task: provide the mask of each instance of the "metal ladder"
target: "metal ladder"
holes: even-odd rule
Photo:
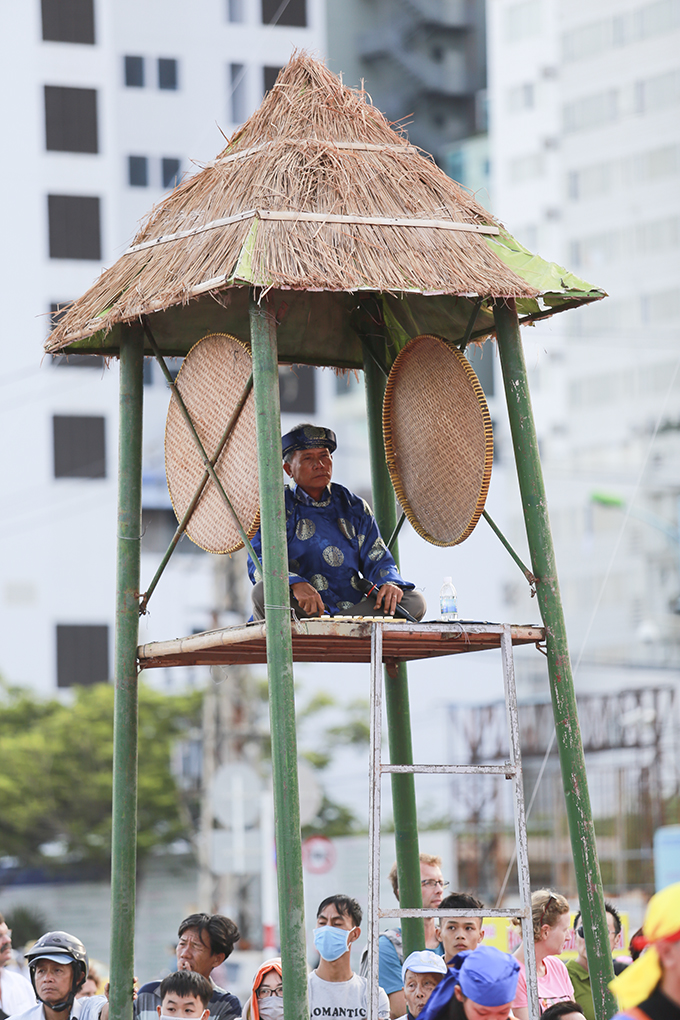
[[[379,1001],[378,958],[379,922],[381,918],[478,916],[483,917],[520,917],[523,942],[525,949],[525,971],[530,1020],[538,1020],[540,1014],[535,960],[527,838],[512,641],[510,625],[489,625],[489,633],[499,633],[510,744],[510,760],[500,765],[394,765],[381,763],[382,719],[383,621],[374,617],[371,637],[370,722],[369,845],[368,926],[368,981],[370,990],[368,1020],[378,1020]],[[456,774],[502,775],[512,780],[515,806],[515,825],[520,903],[520,909],[409,909],[380,909],[380,849],[381,779],[383,775],[395,773]]]

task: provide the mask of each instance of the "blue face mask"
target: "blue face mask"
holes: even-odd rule
[[[348,949],[348,939],[350,931],[328,925],[314,929],[314,944],[321,957],[328,962],[332,962],[340,958]]]

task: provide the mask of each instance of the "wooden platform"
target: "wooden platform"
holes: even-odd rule
[[[141,669],[185,665],[236,664],[257,664],[266,662],[266,624],[261,621],[196,634],[188,637],[142,645],[137,649]],[[468,622],[412,624],[408,622],[383,621],[383,659],[386,664],[498,648],[503,628],[501,624]],[[371,630],[374,623],[370,618],[336,618],[330,619],[293,620],[293,660],[299,662],[371,662]],[[533,625],[511,625],[512,643],[518,645],[543,642],[546,636],[543,628]]]

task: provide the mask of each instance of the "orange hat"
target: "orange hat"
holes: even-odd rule
[[[250,1002],[251,1010],[251,1020],[260,1020],[259,1015],[259,1001],[256,992],[266,974],[272,971],[276,972],[282,979],[282,964],[280,956],[263,962],[255,975],[253,982]]]

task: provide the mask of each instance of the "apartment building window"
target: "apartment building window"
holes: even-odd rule
[[[315,376],[315,369],[310,366],[296,366],[294,369],[290,367],[282,367],[279,371],[280,404],[282,413],[309,414],[314,414],[316,409]]]
[[[282,67],[266,66],[263,69],[264,93],[267,94],[273,87],[280,71]]]
[[[177,529],[177,520],[174,513],[171,509],[142,509],[142,541],[141,545],[143,553],[165,553]],[[188,536],[184,533],[177,546],[177,554],[200,554],[204,551],[192,542]]]
[[[94,8],[94,0],[41,0],[42,28],[42,37],[44,41],[51,41],[94,45],[95,41]]]
[[[164,90],[176,90],[178,87],[178,61],[173,58],[158,58],[158,88]]]
[[[229,91],[230,109],[229,117],[232,123],[239,124],[243,123],[247,117],[246,65],[238,63],[230,65],[229,73],[230,83]]]
[[[145,81],[145,76],[144,57],[140,56],[124,56],[124,67],[125,83],[126,87],[144,87]]]
[[[180,169],[181,163],[180,159],[172,157],[163,157],[161,160],[161,175],[163,188],[175,188],[179,182]]]
[[[84,686],[109,681],[109,629],[107,625],[68,625],[58,624],[56,629],[57,645],[57,684],[60,689],[75,686]]]
[[[466,351],[466,355],[476,374],[486,396],[494,396],[494,347],[492,342],[487,341],[481,345],[471,344]]]
[[[49,253],[51,258],[94,260],[101,260],[100,207],[99,197],[64,195],[48,195]]]
[[[306,0],[262,0],[262,23],[268,25],[276,25],[296,27],[306,27],[307,21]]]
[[[54,478],[86,478],[93,479],[106,477],[105,424],[105,418],[101,416],[76,416],[54,415],[53,423]]]
[[[100,355],[65,354],[63,355],[52,355],[52,365],[59,367],[84,367],[102,369],[104,365],[104,358]],[[50,312],[49,321],[51,330],[56,326],[61,318],[65,313],[69,306],[70,302],[63,301],[50,303]]]
[[[148,160],[146,156],[134,156],[132,155],[128,157],[128,184],[133,187],[144,187],[148,186]]]
[[[78,153],[98,153],[97,98],[97,90],[91,89],[51,86],[44,86],[44,94],[46,150],[51,151],[60,151]]]
[[[243,23],[245,20],[245,0],[227,0],[227,18],[230,23]]]

